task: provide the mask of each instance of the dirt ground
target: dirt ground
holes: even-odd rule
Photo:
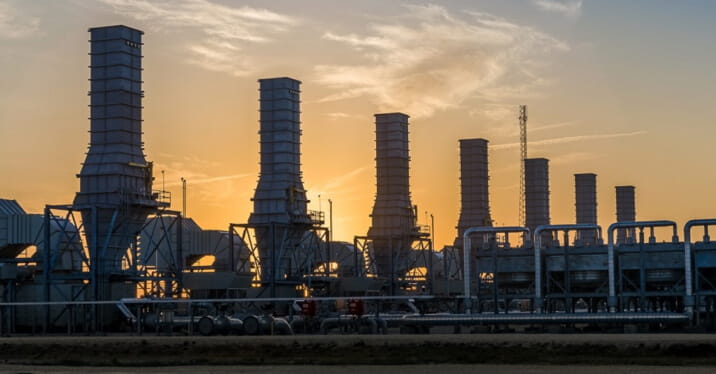
[[[291,365],[287,366],[190,366],[168,367],[139,367],[125,368],[103,367],[86,367],[81,370],[88,373],[115,374],[136,373],[159,374],[207,373],[266,374],[280,373],[303,374],[331,374],[335,373],[348,374],[366,373],[377,374],[394,374],[398,371],[413,374],[431,374],[448,372],[452,374],[484,373],[501,374],[539,374],[566,373],[603,374],[607,371],[611,374],[669,374],[673,373],[696,374],[716,373],[716,368],[700,367],[684,367],[634,366],[593,366],[515,365],[417,365],[395,366],[336,366]],[[0,366],[0,373],[27,374],[74,374],[78,372],[78,367],[56,366],[45,367],[31,366]]]
[[[154,336],[12,337],[0,338],[0,365],[20,365],[16,372],[60,372],[61,367],[107,367],[101,372],[132,372],[141,366],[144,373],[163,372],[162,367],[171,366],[171,372],[179,372],[187,368],[193,373],[199,368],[210,368],[209,372],[223,373],[228,372],[262,373],[265,368],[274,367],[280,371],[287,368],[307,369],[312,368],[310,372],[336,372],[337,367],[347,365],[346,372],[381,372],[380,366],[373,371],[367,365],[426,365],[433,368],[451,366],[458,374],[463,366],[454,364],[485,365],[522,364],[539,371],[540,365],[584,365],[604,369],[603,365],[609,365],[609,371],[617,373],[642,372],[629,370],[646,365],[665,366],[673,373],[676,366],[688,366],[696,372],[716,372],[707,367],[716,367],[716,336],[708,334],[486,334],[463,334],[459,335],[338,335],[316,336],[230,336],[222,337]],[[505,373],[512,373],[516,366],[504,366]],[[617,367],[628,371],[615,371]],[[543,372],[555,372],[554,368]]]

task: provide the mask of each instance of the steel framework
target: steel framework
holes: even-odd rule
[[[435,259],[432,239],[428,237],[419,237],[410,239],[410,243],[405,243],[403,238],[380,238],[380,240],[389,242],[390,274],[387,280],[388,284],[388,292],[390,296],[395,296],[399,290],[413,292],[431,294],[435,278]],[[355,255],[354,262],[355,276],[376,278],[378,274],[373,247],[373,238],[365,236],[354,236]],[[407,256],[399,250],[407,245],[412,249]],[[360,262],[358,256],[362,256],[364,267],[359,266]]]
[[[233,249],[235,237],[240,239],[246,244],[247,256],[240,256],[237,260],[232,253],[230,260],[232,268],[239,272],[254,272],[253,287],[267,286],[270,295],[266,297],[276,297],[277,286],[281,284],[305,284],[310,291],[316,276],[322,276],[329,277],[333,275],[330,264],[332,260],[329,229],[318,226],[309,226],[299,242],[293,241],[289,236],[291,228],[296,225],[275,223],[265,224],[233,224],[229,224],[229,247]],[[259,252],[260,245],[256,231],[269,232],[268,240],[271,244],[269,260],[272,272],[269,280],[262,272],[262,268],[266,268],[266,264],[262,264]],[[278,262],[272,259],[282,259],[289,256],[289,271],[286,277],[281,279],[277,272]]]

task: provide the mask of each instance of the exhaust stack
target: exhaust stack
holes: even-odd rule
[[[87,243],[99,251],[91,261],[99,266],[99,276],[122,272],[122,260],[150,213],[159,207],[168,205],[157,201],[158,195],[152,193],[152,163],[146,161],[143,151],[142,134],[142,38],[143,32],[126,26],[110,26],[90,28],[90,140],[89,149],[78,177],[80,181],[80,189],[74,200],[75,209],[81,210]]]
[[[575,174],[575,192],[576,224],[597,224],[597,207],[596,174],[590,173],[584,173],[582,174]],[[594,231],[581,230],[577,232],[577,242],[583,245],[592,245],[596,244],[596,236]]]
[[[616,200],[617,222],[632,222],[636,221],[635,202],[635,186],[615,186],[616,194]],[[635,229],[632,228],[628,229],[617,229],[617,244],[633,243],[635,239]]]
[[[290,78],[259,79],[260,103],[260,175],[253,199],[254,209],[249,218],[249,224],[256,227],[257,243],[261,265],[261,277],[263,283],[287,278],[297,271],[297,264],[292,264],[292,254],[306,231],[311,225],[312,221],[308,214],[306,192],[303,185],[300,158],[300,81]]]
[[[463,248],[463,235],[466,229],[473,227],[492,227],[492,222],[490,213],[489,196],[488,155],[488,141],[484,139],[460,139],[461,195],[461,210],[457,228],[458,234],[453,245],[458,248]],[[475,239],[471,241],[476,248],[481,244],[482,240]]]
[[[530,158],[524,160],[525,165],[525,208],[526,226],[534,233],[538,226],[550,224],[549,189],[549,171],[548,164],[549,160],[544,158]],[[551,238],[551,234],[546,233],[545,236]],[[544,238],[542,242],[548,242]]]
[[[402,259],[407,257],[414,241],[420,236],[419,229],[416,225],[416,213],[411,202],[409,182],[409,168],[408,115],[401,113],[375,114],[376,136],[376,161],[377,191],[373,210],[371,215],[372,223],[367,235],[373,244],[373,253],[378,276],[395,279],[409,269],[401,269]]]

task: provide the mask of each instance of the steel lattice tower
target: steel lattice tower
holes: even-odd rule
[[[526,131],[527,121],[527,105],[520,105],[519,125],[520,127],[520,191],[519,214],[519,225],[523,227],[526,223],[525,194],[525,161],[527,157],[527,135]]]

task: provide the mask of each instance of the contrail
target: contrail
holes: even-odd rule
[[[355,169],[340,176],[334,178],[326,184],[322,186],[318,186],[312,190],[318,192],[326,192],[337,189],[341,187],[347,183],[350,179],[358,175],[367,170],[370,166],[363,166]]]
[[[587,135],[573,136],[549,139],[528,142],[528,145],[533,145],[537,146],[542,145],[548,145],[568,143],[589,140],[593,140],[608,139],[641,135],[648,133],[642,130],[643,131],[638,131],[626,133],[603,134]],[[495,150],[500,150],[520,147],[520,143],[505,143],[507,144],[502,144],[491,146],[490,149]]]
[[[221,176],[207,178],[187,180],[187,183],[193,184],[203,184],[221,181],[244,178],[253,174],[247,173],[243,173],[245,174],[240,174]],[[182,182],[172,182],[165,185],[169,187],[181,185]]]

